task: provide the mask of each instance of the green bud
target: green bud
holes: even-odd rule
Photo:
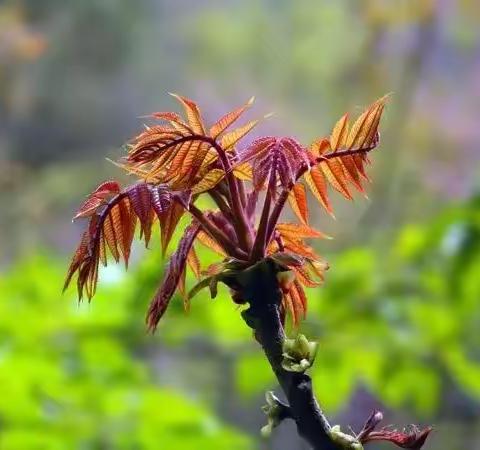
[[[265,396],[267,404],[262,407],[263,412],[267,415],[267,424],[261,428],[260,432],[262,437],[267,438],[271,436],[272,431],[280,422],[280,406],[277,398],[272,391],[267,391]]]
[[[317,352],[318,346],[317,342],[309,342],[307,338],[303,334],[299,334],[295,339],[285,339],[282,346],[283,356],[282,366],[285,370],[295,372],[304,372],[312,366]]]
[[[299,334],[297,338],[299,352],[302,354],[308,354],[309,352],[309,342],[307,338],[302,334]]]
[[[278,406],[277,399],[278,398],[274,395],[273,391],[267,391],[265,395],[265,398],[268,406],[270,407],[274,407]]]
[[[344,450],[363,450],[363,446],[355,437],[342,432],[339,425],[334,425],[336,426],[331,427],[329,434],[332,440]]]
[[[261,428],[260,433],[263,438],[268,438],[271,436],[272,432],[273,429],[271,424],[269,423]]]

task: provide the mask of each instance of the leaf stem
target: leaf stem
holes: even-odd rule
[[[228,254],[236,258],[243,260],[247,260],[248,256],[246,252],[236,246],[226,234],[216,226],[215,226],[211,220],[207,217],[194,205],[190,204],[188,210],[192,215],[200,224],[204,230],[224,248]]]
[[[269,219],[267,228],[265,236],[265,245],[267,246],[271,239],[277,223],[287,200],[290,192],[293,187],[293,184],[292,186],[283,190],[277,199],[273,208]]]
[[[218,190],[214,189],[209,190],[208,192],[211,197],[220,210],[224,215],[227,219],[232,220],[233,216],[232,212],[229,206]]]
[[[257,261],[265,256],[265,249],[268,242],[266,239],[266,237],[268,230],[269,220],[269,216],[271,208],[272,198],[272,193],[275,188],[275,171],[272,171],[269,180],[269,184],[265,198],[257,233],[251,254],[251,261]]]
[[[224,150],[215,140],[211,139],[209,142],[217,152],[225,172],[230,194],[230,204],[234,215],[233,220],[233,224],[235,228],[239,242],[242,248],[248,252],[252,247],[252,243],[250,231],[246,217],[242,200],[229,158]]]

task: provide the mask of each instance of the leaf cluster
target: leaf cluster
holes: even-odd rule
[[[188,309],[189,296],[185,291],[185,275],[188,267],[199,279],[205,276],[215,280],[232,262],[246,268],[266,256],[285,255],[291,262],[289,267],[295,276],[284,286],[283,315],[290,311],[295,324],[306,315],[307,303],[304,287],[315,287],[322,283],[327,264],[304,240],[308,238],[327,238],[324,234],[310,227],[305,183],[328,214],[333,214],[328,191],[328,185],[348,199],[352,199],[352,188],[364,194],[364,184],[368,179],[365,168],[368,163],[368,153],[378,145],[379,137],[378,127],[387,97],[376,100],[351,126],[347,114],[336,123],[330,136],[317,139],[307,148],[291,137],[262,137],[243,149],[238,148],[238,142],[258,124],[257,119],[235,128],[231,128],[252,104],[253,98],[244,105],[224,115],[208,128],[205,124],[198,105],[189,99],[173,94],[184,109],[184,118],[173,112],[156,112],[149,116],[155,123],[147,126],[128,144],[128,154],[117,164],[140,181],[123,189],[114,180],[103,183],[89,196],[76,214],[75,219],[86,218],[88,223],[67,274],[65,289],[76,273],[79,299],[85,294],[90,299],[95,293],[100,262],[106,266],[109,253],[117,263],[122,258],[127,266],[136,228],[148,247],[154,223],[160,225],[162,246],[165,251],[182,216],[187,212],[192,218],[169,262],[163,281],[153,299],[147,317],[148,326],[154,330],[176,290],[181,291]],[[197,243],[206,246],[225,258],[223,262],[203,268],[196,252]],[[279,220],[287,200],[298,218],[299,223],[283,223]],[[200,196],[209,196],[218,207],[214,210],[200,210],[196,204]],[[246,300],[237,298],[238,304]]]

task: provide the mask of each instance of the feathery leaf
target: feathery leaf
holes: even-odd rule
[[[197,223],[192,223],[185,231],[184,235],[180,240],[177,249],[172,255],[168,264],[161,286],[157,291],[150,305],[147,315],[147,323],[150,330],[155,331],[159,321],[165,312],[174,293],[178,286],[185,269],[188,256],[200,228]]]
[[[296,183],[293,187],[289,195],[288,200],[290,205],[292,209],[296,215],[304,224],[308,224],[308,216],[309,214],[307,200],[305,186],[301,183]]]
[[[244,105],[228,113],[223,116],[210,128],[209,133],[211,137],[215,139],[228,128],[252,105],[254,101],[254,97],[251,97],[248,102]]]

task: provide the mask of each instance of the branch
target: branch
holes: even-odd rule
[[[304,373],[287,371],[282,366],[283,355],[282,347],[285,337],[284,329],[281,322],[279,308],[282,297],[276,275],[283,269],[270,259],[265,259],[236,275],[232,282],[232,288],[240,289],[243,298],[249,302],[250,307],[242,313],[244,320],[254,331],[255,337],[263,349],[288,401],[291,415],[295,421],[300,435],[311,445],[314,450],[339,450],[340,448],[332,439],[330,435],[331,427],[322,412],[314,396],[310,377]]]
[[[386,441],[405,449],[420,450],[433,428],[427,427],[422,430],[413,425],[407,430],[399,431],[390,427],[376,429],[383,418],[382,412],[374,411],[368,418],[362,430],[357,434],[352,435],[342,432],[339,425],[331,426],[321,410],[313,392],[312,379],[304,372],[315,361],[316,343],[310,342],[302,335],[298,335],[294,341],[286,338],[280,315],[280,307],[282,296],[277,277],[278,273],[289,269],[270,258],[265,258],[249,268],[225,274],[222,281],[238,293],[243,303],[248,302],[250,307],[242,312],[242,316],[248,326],[254,330],[255,339],[261,345],[287,399],[289,404],[282,403],[270,392],[266,394],[267,405],[264,409],[268,419],[268,424],[262,428],[262,434],[266,436],[284,419],[293,419],[296,423],[299,435],[311,446],[312,450],[363,450],[363,444],[375,441]]]

